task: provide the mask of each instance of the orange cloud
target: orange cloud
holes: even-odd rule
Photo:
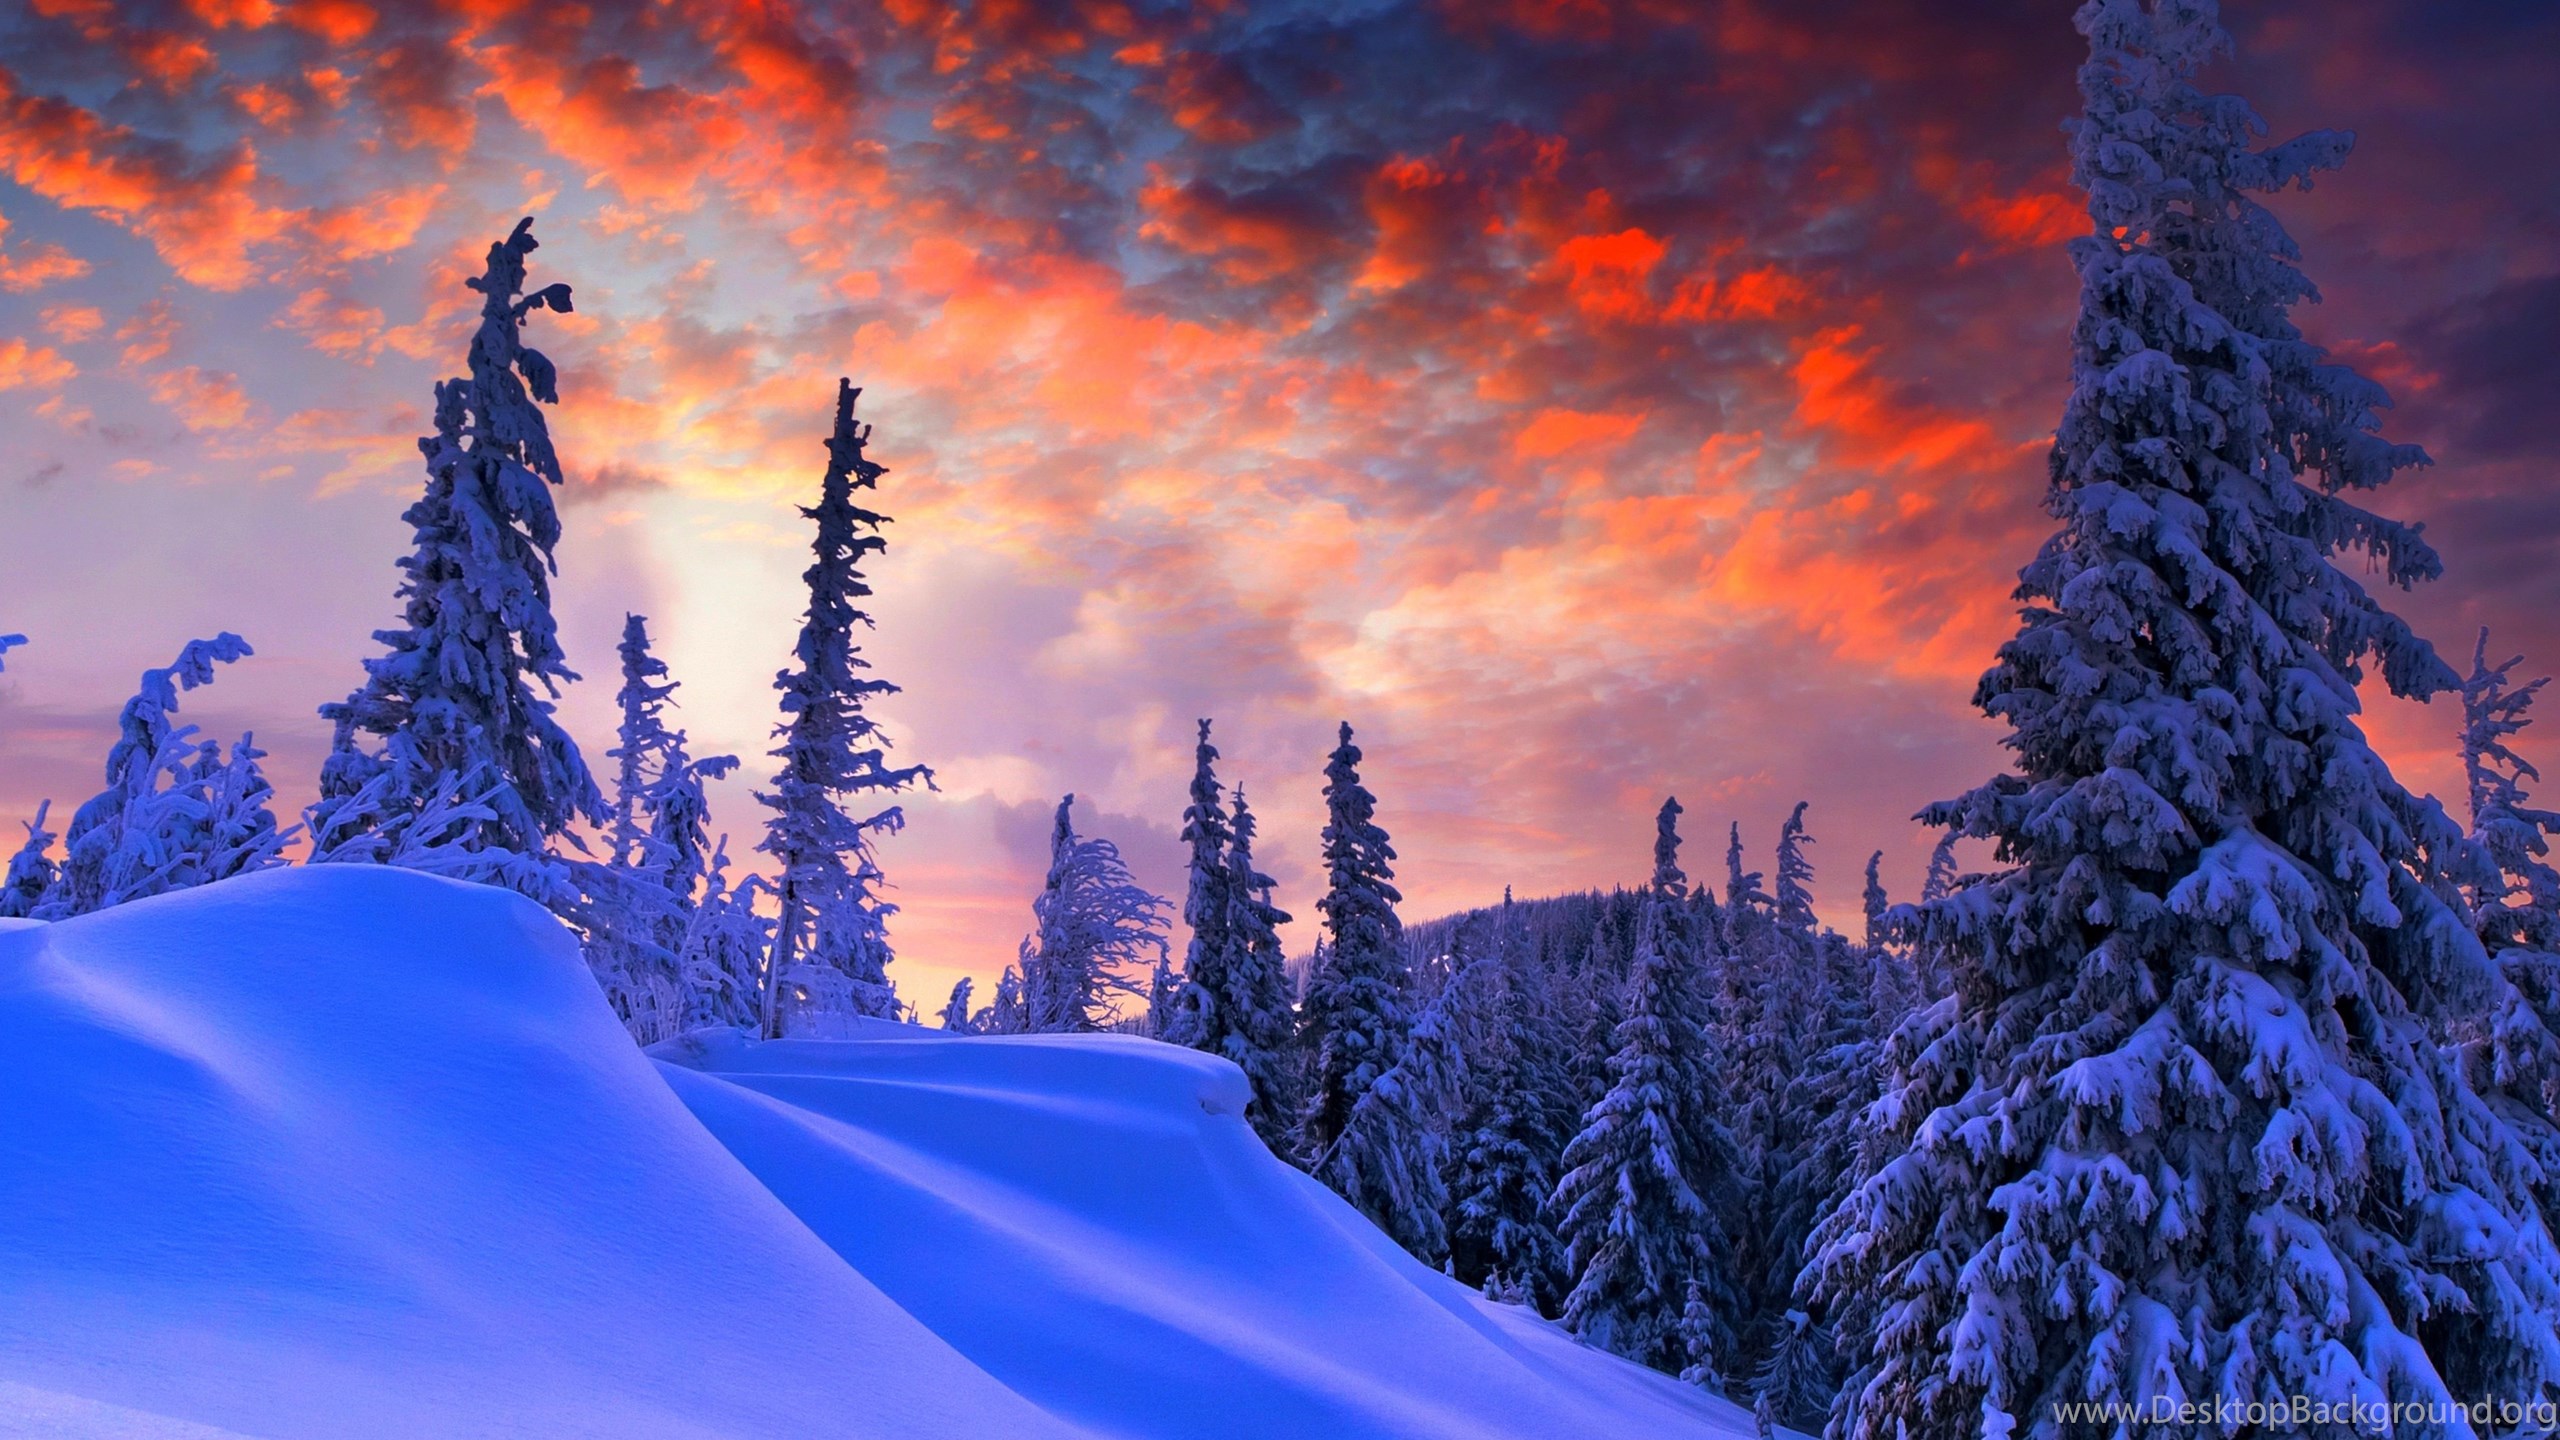
[[[750,137],[736,115],[715,99],[674,84],[644,85],[638,65],[624,56],[604,55],[571,64],[549,44],[537,43],[485,45],[476,55],[491,77],[480,93],[495,95],[555,153],[587,170],[589,185],[609,185],[628,198],[669,210],[690,210],[700,203],[699,188],[719,159],[746,145]]]
[[[55,388],[78,375],[77,367],[49,347],[31,347],[21,337],[0,338],[0,391],[24,388]]]
[[[67,344],[75,344],[90,338],[100,331],[104,324],[103,313],[95,306],[63,304],[46,307],[41,313],[40,319],[48,333]]]
[[[1606,451],[1626,442],[1640,430],[1646,417],[1641,413],[1625,414],[1588,412],[1563,409],[1549,409],[1538,412],[1514,437],[1513,452],[1524,459],[1549,459],[1574,451]]]
[[[148,140],[66,101],[22,93],[13,74],[0,69],[0,163],[18,184],[61,205],[96,212],[146,238],[169,266],[192,283],[220,290],[240,289],[256,276],[250,253],[283,237],[294,224],[295,213],[261,202],[256,154],[244,140],[211,162],[193,163],[168,142]]]
[[[167,354],[176,336],[178,326],[174,310],[165,300],[155,299],[144,304],[116,330],[113,339],[126,343],[119,362],[127,368],[139,367]]]
[[[0,254],[0,289],[13,293],[24,293],[61,280],[78,278],[89,273],[90,263],[58,245],[37,244],[20,248],[16,254]],[[0,233],[5,233],[6,221],[0,219]]]
[[[316,287],[302,291],[272,322],[275,326],[301,334],[317,351],[341,357],[371,353],[381,347],[385,331],[384,312],[331,293],[328,289]]]
[[[247,423],[250,400],[235,375],[206,371],[193,365],[154,375],[149,386],[153,398],[169,410],[191,431],[217,431],[238,429]]]

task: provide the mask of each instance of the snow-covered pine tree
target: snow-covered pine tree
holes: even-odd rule
[[[1713,1220],[1681,1163],[1679,1140],[1698,1118],[1685,1113],[1688,1089],[1680,1060],[1700,1047],[1697,1037],[1685,1033],[1676,977],[1658,943],[1662,907],[1653,906],[1630,975],[1625,1017],[1615,1029],[1619,1047],[1608,1063],[1613,1084],[1563,1153],[1564,1174],[1552,1203],[1573,1283],[1563,1305],[1563,1321],[1588,1342],[1674,1374],[1687,1364],[1687,1340],[1680,1328],[1689,1283],[1715,1263],[1705,1236]]]
[[[1806,832],[1805,815],[1809,802],[1798,801],[1782,828],[1776,852],[1774,908],[1779,925],[1803,935],[1811,933],[1817,924],[1810,895],[1815,871],[1804,849],[1814,842]]]
[[[678,951],[686,1028],[713,1026],[752,1029],[761,1023],[763,968],[770,955],[771,925],[757,910],[757,901],[767,888],[764,877],[751,875],[733,887],[727,880],[726,836],[716,844],[702,871],[700,893],[687,913]]]
[[[281,830],[271,805],[275,792],[258,762],[269,754],[254,745],[254,733],[244,732],[226,754],[213,740],[200,741],[186,780],[204,810],[196,846],[200,873],[211,879],[285,863],[282,851],[292,832]]]
[[[1147,1012],[1145,1020],[1150,1038],[1165,1039],[1177,1028],[1176,1002],[1183,983],[1173,970],[1169,951],[1158,955],[1151,974],[1147,990]]]
[[[728,950],[743,932],[736,915],[710,916],[707,933],[698,937],[696,912],[713,855],[706,785],[738,767],[736,756],[689,757],[685,733],[666,726],[662,713],[678,686],[651,651],[644,617],[628,614],[619,651],[623,680],[617,698],[621,713],[617,746],[609,753],[618,761],[610,814],[608,861],[574,867],[587,895],[579,917],[586,934],[586,953],[610,999],[640,1042],[647,1045],[681,1032],[708,1008],[725,1012],[737,960]],[[686,955],[689,943],[714,936],[711,970]],[[694,978],[707,978],[723,997],[700,1003],[686,993]]]
[[[1717,1063],[1709,1037],[1692,1012],[1697,945],[1687,929],[1686,881],[1676,864],[1676,801],[1667,801],[1658,816],[1653,883],[1645,891],[1622,1012],[1607,1068],[1611,1086],[1586,1116],[1561,1158],[1565,1170],[1551,1205],[1573,1283],[1561,1309],[1564,1324],[1591,1343],[1672,1374],[1718,1366],[1729,1349],[1728,1319],[1734,1299],[1726,1235],[1707,1197],[1731,1200],[1734,1157],[1730,1140],[1707,1104]],[[1691,1287],[1699,1291],[1699,1313],[1692,1315]]]
[[[2538,770],[2513,749],[2510,741],[2531,723],[2527,712],[2547,680],[2515,684],[2510,677],[2521,656],[2490,666],[2485,628],[2476,642],[2473,669],[2463,685],[2464,723],[2461,736],[2475,856],[2469,889],[2475,929],[2501,973],[2502,991],[2484,1013],[2454,1027],[2470,1061],[2470,1077],[2532,1148],[2543,1172],[2537,1187],[2547,1223],[2560,1223],[2560,1090],[2560,870],[2552,865],[2550,837],[2560,833],[2560,814],[2531,806],[2524,782],[2540,779]]]
[[[1225,931],[1231,906],[1228,891],[1232,831],[1214,769],[1219,753],[1210,742],[1211,720],[1199,719],[1194,772],[1180,837],[1189,850],[1186,893],[1181,916],[1191,932],[1183,962],[1182,985],[1177,1006],[1161,1015],[1157,1033],[1163,1038],[1205,1049],[1216,1049],[1202,1038],[1223,1027],[1214,1015],[1216,1000],[1228,987],[1220,970],[1232,948]]]
[[[1954,852],[1960,833],[1952,829],[1945,832],[1933,847],[1926,869],[1920,902],[1927,904],[1943,898],[1955,888],[1957,873]]]
[[[64,834],[65,856],[50,885],[28,913],[50,920],[84,914],[120,903],[279,864],[285,840],[268,805],[273,792],[256,763],[263,755],[245,735],[226,759],[218,745],[196,740],[194,728],[174,723],[180,693],[212,682],[217,664],[233,663],[253,652],[238,636],[225,632],[210,640],[190,640],[170,666],[149,669],[119,715],[119,735],[105,763],[106,787],[76,811]]]
[[[1802,1310],[1790,1309],[1782,1315],[1780,1339],[1769,1348],[1750,1382],[1758,1412],[1793,1429],[1810,1431],[1819,1427],[1838,1388],[1827,1333]]]
[[[2071,151],[2095,231],[2071,244],[2082,287],[2071,396],[2056,436],[2047,505],[2061,525],[2020,577],[2024,620],[1978,688],[1977,705],[2008,725],[2018,768],[1924,816],[1993,842],[2004,866],[1924,908],[1921,923],[1958,956],[1959,1024],[1904,1084],[1953,1091],[1826,1228],[1809,1289],[1833,1301],[1879,1293],[1880,1314],[1833,1427],[1843,1437],[2060,1435],[2054,1402],[2446,1403],[2461,1395],[2547,1400],[2560,1369],[2560,1299],[2549,1232],[2521,1190],[2520,1148],[2429,1034],[2431,1017],[2468,1008],[2494,974],[2450,897],[2464,839],[2436,804],[2408,795],[2359,732],[2356,686],[2371,665],[2395,694],[2426,697],[2459,683],[2433,651],[2336,563],[2342,550],[2404,587],[2441,568],[2417,531],[2347,500],[2425,457],[2373,433],[2382,390],[2304,341],[2287,312],[2313,293],[2281,224],[2254,199],[2338,164],[2350,140],[2330,132],[2254,149],[2264,126],[2239,98],[2202,94],[2193,76],[2228,44],[2210,0],[2090,0],[2074,18],[2091,45]]]
[[[1312,1161],[1333,1146],[1362,1094],[1397,1063],[1412,1013],[1410,982],[1399,953],[1400,922],[1394,907],[1402,898],[1392,884],[1394,852],[1387,833],[1375,823],[1375,802],[1357,774],[1362,753],[1345,721],[1325,771],[1327,819],[1321,838],[1329,886],[1317,905],[1329,943],[1305,982],[1302,1010],[1303,1041],[1311,1053],[1310,1090],[1300,1124],[1299,1150]]]
[[[1019,968],[1010,966],[1002,972],[991,1004],[973,1018],[974,1029],[980,1034],[999,1035],[1025,1033],[1029,1028],[1022,998],[1022,982]],[[1030,947],[1026,941],[1023,960],[1028,963]]]
[[[1561,1298],[1563,1251],[1547,1209],[1566,1136],[1558,1132],[1558,1099],[1570,1100],[1570,1080],[1553,1037],[1541,1022],[1549,1001],[1544,976],[1534,969],[1514,906],[1507,897],[1496,924],[1498,980],[1484,1043],[1472,1054],[1462,1083],[1466,1104],[1452,1139],[1448,1185],[1451,1274],[1462,1281],[1548,1312]]]
[[[557,283],[525,295],[526,258],[536,247],[529,216],[489,249],[484,274],[465,282],[484,297],[479,323],[468,352],[468,375],[437,384],[433,434],[418,441],[429,472],[425,492],[403,515],[414,531],[414,551],[400,562],[403,624],[374,634],[387,653],[364,662],[368,678],[347,700],[319,707],[337,734],[309,820],[317,852],[353,860],[404,853],[396,835],[424,810],[469,792],[475,814],[443,843],[459,850],[501,849],[531,860],[580,817],[601,818],[601,800],[575,743],[552,715],[560,684],[574,681],[558,642],[548,588],[561,527],[549,489],[563,479],[538,403],[557,403],[555,367],[521,342],[521,329],[533,311],[570,311],[570,287]],[[359,748],[363,735],[383,742],[376,752]]]
[[[628,612],[618,651],[622,682],[616,698],[621,717],[617,744],[607,755],[617,762],[610,821],[610,859],[626,869],[640,866],[648,827],[643,799],[650,785],[668,771],[671,754],[682,742],[664,723],[662,712],[678,686],[669,677],[669,667],[652,653],[644,616]]]
[[[58,866],[50,854],[56,835],[45,827],[51,801],[40,801],[34,819],[22,823],[28,835],[11,859],[4,874],[0,874],[0,918],[30,918],[58,876]]]
[[[1862,900],[1864,919],[1864,944],[1871,948],[1880,948],[1886,941],[1884,917],[1889,907],[1889,898],[1880,878],[1882,851],[1878,850],[1872,853],[1866,866]]]
[[[2516,753],[2509,742],[2531,723],[2527,715],[2548,677],[2517,684],[2509,678],[2522,656],[2493,667],[2486,662],[2488,633],[2483,629],[2476,644],[2473,670],[2462,686],[2465,720],[2461,737],[2473,836],[2497,874],[2474,900],[2482,931],[2493,954],[2516,949],[2560,954],[2560,870],[2552,863],[2550,837],[2560,833],[2560,812],[2530,807],[2524,782],[2541,780],[2538,770]]]
[[[1499,957],[1486,955],[1466,960],[1419,1012],[1398,1047],[1398,1061],[1360,1092],[1335,1140],[1315,1158],[1309,1169],[1418,1259],[1435,1266],[1446,1263],[1448,1194],[1444,1173],[1450,1117],[1462,1101],[1468,1054],[1482,1051],[1502,980]]]
[[[0,918],[24,918],[55,878],[56,868],[49,854],[53,836],[44,827],[50,801],[43,801],[33,821],[24,822],[28,838],[13,855],[5,874],[0,874]],[[23,634],[0,634],[0,672],[4,672],[8,650],[28,642]]]
[[[974,983],[971,977],[963,976],[956,982],[940,1015],[941,1028],[958,1036],[976,1033],[971,1005]]]
[[[1135,884],[1114,842],[1098,837],[1080,837],[1073,828],[1072,793],[1062,798],[1053,823],[1050,868],[1035,904],[1035,944],[1026,951],[1022,1001],[1029,1030],[1040,1033],[1100,1030],[1115,1018],[1117,998],[1144,996],[1146,987],[1131,972],[1166,952],[1166,901]]]
[[[845,805],[933,780],[929,767],[888,765],[888,739],[864,707],[874,697],[898,693],[898,686],[874,676],[855,642],[855,630],[873,623],[859,603],[873,593],[859,569],[864,557],[885,551],[884,516],[855,504],[854,491],[873,488],[887,469],[864,454],[872,430],[853,416],[860,391],[841,378],[819,502],[800,511],[816,525],[815,561],[803,574],[810,597],[795,650],[796,664],[776,677],[783,715],[774,788],[757,796],[772,811],[760,849],[774,857],[780,870],[775,892],[780,906],[766,978],[763,1031],[779,1038],[793,1007],[840,990],[861,1014],[884,1017],[895,1013],[894,989],[884,973],[890,954],[885,923],[896,907],[877,895],[884,882],[873,853],[873,837],[902,828],[904,812],[894,804],[857,819]]]
[[[1737,821],[1730,824],[1726,859],[1727,875],[1725,908],[1730,915],[1774,911],[1777,902],[1761,888],[1762,874],[1744,869],[1745,853]]]
[[[1296,1025],[1285,958],[1276,928],[1292,918],[1272,903],[1273,879],[1257,871],[1252,852],[1256,828],[1242,787],[1236,788],[1232,818],[1222,816],[1227,846],[1218,862],[1225,874],[1213,891],[1227,911],[1215,930],[1221,949],[1213,955],[1199,951],[1197,926],[1190,967],[1174,1007],[1178,1042],[1227,1058],[1244,1070],[1255,1094],[1247,1115],[1276,1153],[1284,1153],[1292,1116],[1289,1061]]]
[[[1724,1390],[1719,1366],[1727,1359],[1719,1352],[1718,1343],[1725,1330],[1715,1313],[1705,1286],[1693,1278],[1687,1285],[1678,1334],[1684,1364],[1677,1375],[1681,1381],[1719,1394]]]

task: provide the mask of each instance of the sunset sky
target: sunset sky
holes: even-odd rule
[[[2008,587],[2042,532],[2043,453],[2062,400],[2074,285],[2061,243],[2084,228],[2057,124],[2075,108],[2069,0],[1530,0],[883,4],[20,0],[0,22],[0,627],[32,637],[0,679],[0,818],[92,794],[117,705],[188,637],[237,630],[259,650],[182,711],[214,733],[252,726],[297,809],[328,738],[312,707],[345,694],[387,622],[433,380],[460,371],[480,254],[522,214],[537,215],[532,282],[572,284],[577,310],[528,327],[563,375],[551,426],[569,475],[557,595],[575,686],[563,714],[603,772],[621,616],[650,615],[696,748],[751,756],[714,816],[750,852],[777,670],[787,657],[836,376],[862,384],[891,525],[870,658],[906,691],[881,708],[902,753],[940,776],[885,851],[904,993],[931,1012],[956,973],[991,974],[1025,930],[1059,793],[1172,895],[1194,717],[1216,717],[1225,777],[1248,787],[1285,908],[1311,916],[1322,763],[1337,719],[1356,725],[1414,919],[1500,898],[1642,879],[1660,797],[1688,806],[1691,873],[1719,874],[1725,823],[1738,818],[1760,866],[1787,808],[1808,799],[1826,916],[1850,926],[1868,851],[1907,898],[1930,840],[1907,817],[1998,766],[1997,731],[1967,704],[2011,619]],[[2326,296],[2305,327],[2395,391],[2394,431],[2438,460],[2380,502],[2429,523],[2449,571],[2406,610],[2465,665],[2479,624],[2541,672],[2559,668],[2560,10],[2543,0],[2225,0],[2241,53],[2211,79],[2252,97],[2277,134],[2334,125],[2362,135],[2348,170],[2278,204]],[[2458,802],[2446,711],[2379,702],[2371,723],[2408,782]]]

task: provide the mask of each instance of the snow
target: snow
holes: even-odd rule
[[[0,925],[0,1430],[71,1435],[1007,1436],[1726,1436],[1750,1433],[1740,1410],[1597,1352],[1417,1265],[1329,1192],[1269,1156],[1244,1121],[1242,1074],[1218,1058],[1125,1036],[949,1037],[882,1022],[841,1041],[756,1042],[714,1031],[637,1052],[556,921],[510,893],[390,868],[342,866],[264,872],[53,924]]]

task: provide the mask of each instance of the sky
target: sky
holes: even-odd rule
[[[303,804],[328,737],[313,708],[352,689],[392,602],[434,380],[461,371],[481,254],[522,215],[536,216],[531,284],[569,283],[577,309],[528,326],[562,374],[551,426],[568,474],[555,596],[573,668],[561,713],[602,773],[622,616],[648,615],[695,749],[750,759],[714,796],[715,822],[750,857],[775,695],[793,637],[836,376],[861,384],[890,527],[866,657],[903,691],[877,707],[902,756],[937,774],[883,850],[903,992],[930,1013],[958,974],[989,980],[1027,928],[1058,797],[1173,896],[1195,719],[1214,717],[1223,778],[1247,789],[1283,907],[1312,916],[1323,757],[1348,719],[1397,851],[1407,916],[1644,878],[1660,798],[1683,800],[1692,874],[1720,875],[1725,826],[1738,821],[1758,869],[1791,806],[1807,800],[1824,915],[1852,926],[1866,855],[1908,897],[1932,839],[1908,817],[2000,767],[1999,732],[1968,699],[2014,616],[2009,587],[2043,533],[2044,454],[2064,396],[2074,286],[2063,243],[2087,229],[2062,150],[2080,49],[2065,0],[1270,0],[1266,3],[371,0],[25,0],[0,13],[0,629],[31,636],[0,677],[0,822],[93,793],[118,704],[189,637],[236,630],[257,649],[182,709],[211,733],[253,729],[288,802]],[[2230,0],[2236,55],[2207,81],[2251,97],[2277,137],[2325,126],[2359,133],[2348,168],[2276,203],[2325,296],[2304,327],[2394,391],[2389,430],[2437,460],[2379,502],[2427,523],[2448,570],[2402,608],[2461,663],[2482,624],[2536,673],[2560,668],[2560,403],[2560,105],[2560,10],[2541,0]],[[2378,697],[2370,727],[2406,782],[2460,805],[2450,714]]]

